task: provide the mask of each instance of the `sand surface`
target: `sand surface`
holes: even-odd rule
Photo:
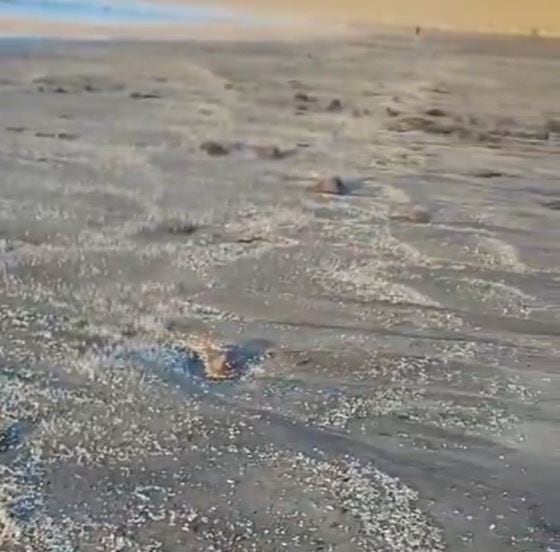
[[[371,35],[358,40],[240,43],[84,43],[7,40],[0,43],[0,541],[1,551],[307,551],[366,552],[560,550],[558,454],[560,450],[560,187],[560,47],[553,41]],[[346,195],[317,194],[311,189],[318,178],[340,175]]]

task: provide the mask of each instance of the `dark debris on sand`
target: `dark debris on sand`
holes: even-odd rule
[[[335,98],[330,101],[330,102],[327,107],[327,111],[330,112],[337,112],[335,113],[341,112],[343,108],[342,102],[339,98]]]
[[[433,117],[446,117],[449,115],[445,110],[438,108],[431,108],[427,110],[426,110],[425,114],[428,116]]]
[[[281,160],[286,158],[296,153],[292,150],[284,150],[274,145],[259,145],[251,147],[257,158],[265,160]]]
[[[162,97],[160,93],[154,92],[131,92],[130,94],[130,98],[139,100],[148,99],[159,99]]]
[[[557,200],[544,201],[540,202],[540,205],[548,209],[556,211],[560,211],[560,199],[555,199]]]
[[[224,156],[230,154],[230,147],[226,146],[220,142],[214,141],[205,141],[200,145],[200,149],[205,152],[210,156]]]
[[[311,103],[318,101],[316,97],[308,94],[304,92],[297,92],[294,96],[294,100],[298,102]]]
[[[485,178],[489,179],[494,178],[499,178],[505,176],[506,176],[504,172],[498,170],[492,169],[481,169],[481,170],[474,171],[473,176],[480,178]]]
[[[348,188],[340,177],[336,176],[331,177],[323,178],[314,183],[312,187],[311,186],[311,191],[318,194],[333,195],[346,195],[350,192]]]
[[[147,237],[151,235],[154,236],[165,234],[172,236],[181,237],[179,236],[188,237],[195,233],[200,228],[194,223],[188,219],[178,218],[170,218],[159,221],[159,222],[150,224],[141,229],[140,234]]]

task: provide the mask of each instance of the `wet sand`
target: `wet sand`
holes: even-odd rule
[[[300,42],[54,42],[13,40],[0,42],[0,170],[0,549],[11,551],[384,551],[560,551],[558,507],[560,300],[560,133],[558,44],[552,41],[371,34],[366,37]],[[341,195],[317,193],[317,179],[339,175]]]

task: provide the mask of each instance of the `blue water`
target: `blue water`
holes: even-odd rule
[[[53,22],[74,22],[78,23],[117,24],[135,23],[139,24],[160,23],[207,23],[240,20],[232,13],[224,10],[195,6],[178,6],[164,5],[137,0],[115,0],[110,2],[99,0],[0,0],[0,17],[17,18],[27,18],[37,20]]]

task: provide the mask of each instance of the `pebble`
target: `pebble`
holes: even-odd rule
[[[297,92],[294,96],[294,100],[301,102],[314,102],[318,99],[314,97],[307,94],[303,92]]]
[[[278,146],[268,145],[262,146],[255,146],[252,148],[255,154],[259,159],[268,160],[281,160],[289,156],[291,152],[289,151],[280,149]]]
[[[442,109],[438,108],[431,108],[427,110],[426,110],[425,114],[431,117],[444,117],[448,116],[448,113]]]
[[[496,178],[505,176],[506,175],[502,172],[498,170],[492,169],[482,169],[474,172],[474,176],[481,178]]]
[[[218,142],[214,141],[206,141],[201,144],[200,149],[204,151],[211,156],[224,156],[229,154],[229,148]]]
[[[135,99],[157,99],[161,98],[161,94],[154,92],[134,92],[130,93],[130,98]]]
[[[332,112],[338,112],[342,111],[342,103],[340,99],[336,98],[331,100],[331,101],[327,107],[327,111]]]
[[[344,195],[348,193],[348,190],[341,178],[337,176],[332,177],[324,178],[317,181],[312,187],[312,191],[319,194],[338,195]]]

